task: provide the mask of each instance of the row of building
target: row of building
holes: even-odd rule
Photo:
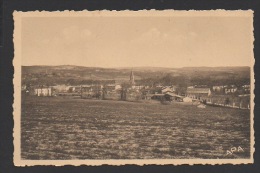
[[[234,93],[235,93],[240,90],[244,91],[246,93],[250,93],[250,85],[244,85],[241,87],[240,88],[235,85],[220,85],[218,86],[213,86],[212,89],[214,92],[224,92],[225,94]]]
[[[221,86],[213,86],[211,90],[208,86],[193,86],[187,87],[186,94],[181,94],[176,92],[176,86],[164,86],[158,85],[153,87],[141,85],[136,85],[133,72],[132,70],[130,74],[129,84],[127,87],[120,84],[109,84],[103,85],[99,84],[74,86],[63,85],[49,86],[36,86],[27,88],[23,85],[22,90],[26,92],[27,95],[46,96],[80,96],[83,98],[93,98],[121,100],[126,100],[130,98],[134,100],[135,99],[143,99],[147,100],[154,99],[160,100],[164,99],[169,100],[183,101],[184,97],[190,98],[189,101],[192,99],[198,100],[202,100],[204,98],[212,96],[212,93],[220,92],[224,91],[225,94],[234,93],[239,89],[234,85],[229,86],[225,85]],[[245,91],[250,93],[250,85],[245,85],[241,87]]]

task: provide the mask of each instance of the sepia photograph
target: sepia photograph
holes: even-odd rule
[[[237,11],[214,10],[206,11],[144,10],[142,11],[94,11],[20,12],[14,11],[14,105],[14,162],[16,166],[49,165],[89,165],[162,164],[244,164],[253,163],[254,145],[253,113],[254,109],[254,65],[253,44],[254,40],[253,29],[253,10]]]

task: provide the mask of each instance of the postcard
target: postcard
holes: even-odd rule
[[[58,11],[54,12],[42,11],[22,12],[14,11],[14,101],[13,107],[14,127],[14,165],[19,166],[48,165],[120,165],[133,164],[140,165],[155,164],[159,165],[204,164],[253,164],[254,142],[253,120],[254,116],[254,58],[253,11],[249,10],[228,11],[224,10],[194,11],[158,10],[124,11],[105,11]]]

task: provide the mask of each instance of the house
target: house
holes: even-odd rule
[[[103,85],[94,85],[92,86],[91,87],[93,92],[98,92],[102,91],[103,87]]]
[[[176,91],[178,87],[174,85],[169,88],[171,88],[173,92],[177,92]]]
[[[89,94],[93,93],[97,93],[102,92],[103,86],[104,85],[84,85],[78,88],[81,89],[81,92],[86,93],[91,93]]]
[[[81,93],[83,88],[82,86],[76,86],[72,88],[72,92],[77,93]]]
[[[213,91],[218,92],[222,91],[224,88],[224,86],[214,86],[212,87]]]
[[[200,101],[201,97],[207,97],[211,95],[211,91],[210,88],[187,88],[186,96],[191,98],[194,99],[199,99]]]
[[[250,85],[243,85],[242,88],[245,92],[250,92]]]
[[[229,87],[225,88],[225,94],[234,93],[237,91],[237,87]]]
[[[81,97],[84,98],[96,98],[100,99],[102,98],[102,94],[103,86],[101,85],[84,85],[86,86],[81,86]]]
[[[123,87],[119,84],[116,84],[115,86],[115,90],[119,90]]]
[[[56,92],[61,93],[68,92],[70,88],[70,86],[64,85],[55,85],[57,86],[52,86],[52,87]]]
[[[151,100],[154,95],[155,94],[153,94],[148,93],[144,95],[144,99],[147,100]]]
[[[50,87],[43,87],[39,88],[35,88],[34,91],[34,95],[39,96],[52,96],[52,88]]]
[[[144,88],[146,92],[146,93],[155,94],[162,94],[162,90],[166,87],[160,86],[149,87],[145,86]],[[166,94],[166,91],[169,89],[166,89],[165,92]]]
[[[136,85],[131,87],[133,88],[131,89],[140,90],[145,88],[145,86],[141,85]]]
[[[209,86],[205,85],[195,85],[194,88],[207,88]]]
[[[154,88],[161,89],[164,87],[164,86],[160,84],[158,84],[154,86],[156,87]]]
[[[22,91],[26,91],[27,90],[27,86],[26,85],[22,85],[21,88]]]
[[[118,85],[114,84],[108,84],[103,87],[102,88],[106,93],[113,92],[117,91],[115,90],[120,90],[120,87]]]
[[[175,92],[175,88],[167,86],[168,87],[162,87],[161,92],[161,93],[165,94],[166,93],[171,93]]]

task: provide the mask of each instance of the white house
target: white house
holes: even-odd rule
[[[52,86],[52,88],[56,90],[58,92],[67,92],[71,87],[72,86],[62,85],[55,85],[57,86]]]
[[[232,87],[228,88],[225,88],[225,94],[234,93],[237,91],[237,87]]]
[[[48,87],[44,88],[38,88],[34,89],[34,94],[37,96],[52,96],[52,88]]]
[[[186,96],[191,98],[194,99],[200,99],[202,97],[206,97],[211,95],[211,91],[210,88],[187,88],[187,91]]]
[[[213,91],[220,91],[224,89],[224,86],[214,86],[212,87]]]
[[[117,84],[115,86],[115,90],[118,90],[122,88],[121,85]]]

